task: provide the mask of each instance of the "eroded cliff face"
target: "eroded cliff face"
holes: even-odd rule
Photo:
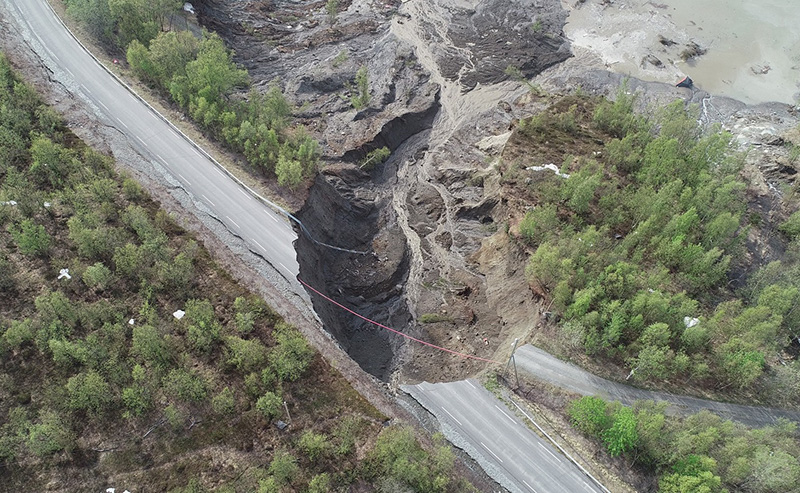
[[[499,263],[480,252],[482,242],[497,230],[493,213],[498,203],[497,188],[485,187],[481,172],[492,182],[491,159],[472,145],[487,135],[505,132],[515,116],[510,103],[526,91],[507,79],[506,68],[512,65],[528,78],[571,56],[562,29],[566,16],[558,0],[525,0],[372,2],[360,0],[340,3],[335,21],[325,13],[325,2],[202,0],[196,4],[200,21],[223,36],[260,87],[276,81],[299,110],[297,114],[322,143],[327,166],[311,188],[305,205],[297,214],[318,241],[369,253],[360,255],[327,248],[302,235],[297,244],[300,277],[365,316],[402,331],[461,352],[489,357],[495,352],[506,318],[513,316],[506,303],[530,303],[522,277],[518,276],[520,299],[500,293],[509,285],[505,259]],[[402,380],[452,378],[473,372],[477,367],[457,356],[444,356],[428,348],[406,345],[404,340],[312,295],[315,309],[331,333],[366,371],[386,381],[400,370]],[[357,111],[350,102],[355,90],[355,72],[365,66],[369,75],[369,102]],[[394,152],[388,161],[367,174],[358,165],[368,151],[385,146]],[[503,277],[495,290],[486,282]]]
[[[278,82],[298,109],[297,115],[322,143],[327,167],[317,178],[298,215],[318,241],[368,253],[361,255],[326,248],[304,236],[296,243],[302,278],[354,310],[381,323],[458,352],[503,361],[515,337],[531,339],[541,326],[539,315],[544,309],[524,279],[525,254],[505,228],[524,212],[512,196],[504,195],[497,166],[516,121],[542,110],[549,102],[518,82],[508,80],[507,67],[512,66],[546,90],[567,92],[579,89],[590,94],[614,94],[624,77],[609,72],[595,54],[577,49],[574,58],[562,31],[566,16],[559,0],[410,0],[406,2],[341,1],[335,20],[326,15],[324,1],[201,0],[197,6],[201,21],[224,37],[260,87]],[[459,378],[484,368],[485,364],[410,343],[312,295],[315,309],[331,333],[365,370],[385,380],[415,381]],[[701,106],[701,124],[724,123],[743,145],[752,145],[766,152],[750,153],[754,200],[765,203],[764,224],[772,224],[773,205],[781,201],[769,173],[771,141],[798,121],[783,105],[751,108],[735,101],[669,85],[630,80],[629,90],[640,92],[643,107],[683,99]],[[358,68],[365,66],[369,75],[369,102],[357,111],[351,103]],[[385,146],[392,150],[391,159],[368,173],[359,169],[359,163],[370,150]],[[748,251],[770,252],[770,244],[755,235]]]

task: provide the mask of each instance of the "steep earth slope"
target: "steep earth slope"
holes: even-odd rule
[[[319,240],[370,254],[359,255],[330,250],[303,238],[298,245],[302,277],[362,313],[388,325],[442,343],[468,353],[491,354],[496,338],[488,346],[483,340],[491,331],[485,327],[499,323],[486,316],[478,320],[465,301],[485,299],[483,275],[467,266],[464,259],[491,230],[491,199],[484,204],[482,189],[466,182],[482,158],[470,149],[475,135],[485,135],[508,126],[512,118],[498,102],[520,93],[519,84],[506,82],[505,68],[512,64],[528,77],[569,57],[568,44],[560,33],[566,16],[557,1],[497,1],[483,2],[408,2],[401,5],[354,2],[342,6],[332,26],[322,3],[202,2],[197,6],[201,22],[223,34],[254,77],[265,83],[277,78],[324,145],[326,156],[333,164],[320,175],[299,215]],[[427,360],[433,353],[404,352],[402,341],[316,298],[314,306],[330,330],[367,371],[385,379],[407,359]],[[465,302],[454,315],[442,314],[434,332],[413,322],[422,312],[438,312],[451,293]],[[368,69],[370,102],[358,111],[350,104],[355,72],[363,65]],[[389,161],[370,173],[357,170],[358,162],[368,151],[385,146],[394,152]],[[459,163],[443,162],[440,156],[456,152],[465,159]],[[460,333],[440,326],[466,322]],[[449,376],[464,366],[462,359],[452,360],[458,368],[444,370]],[[486,120],[490,127],[476,128],[474,122]],[[421,309],[416,306],[421,297],[428,301]],[[442,360],[432,365],[441,373]]]
[[[506,232],[507,222],[515,213],[513,197],[503,196],[496,165],[517,120],[543,109],[547,99],[507,75],[509,65],[527,79],[549,90],[567,92],[580,88],[592,94],[614,94],[623,77],[608,72],[598,57],[584,50],[572,51],[562,32],[566,16],[559,0],[411,0],[403,3],[358,1],[340,3],[335,19],[326,13],[324,2],[286,2],[203,0],[197,6],[201,22],[222,34],[261,85],[276,80],[299,108],[299,115],[322,142],[329,166],[319,175],[299,216],[319,240],[366,253],[356,254],[332,250],[302,237],[297,246],[301,277],[346,305],[375,320],[459,352],[502,361],[515,337],[531,338],[541,326],[539,315],[544,309],[524,281],[524,255]],[[401,338],[365,322],[313,295],[315,310],[346,350],[363,368],[382,379],[409,381],[459,378],[485,367],[484,363],[446,355],[424,346],[404,344]],[[750,154],[754,198],[764,204],[768,216],[777,197],[769,180],[781,179],[774,140],[798,121],[786,105],[750,107],[702,92],[631,80],[630,89],[642,92],[642,106],[681,98],[701,105],[701,123],[721,122],[734,132],[741,143],[761,150]],[[356,110],[350,98],[357,94],[355,75],[360,66],[368,68],[369,103]],[[394,151],[387,162],[368,172],[358,168],[367,152],[384,146]],[[751,251],[770,250],[769,236],[753,239]]]

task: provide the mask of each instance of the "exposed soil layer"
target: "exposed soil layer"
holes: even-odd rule
[[[353,166],[330,166],[318,177],[307,202],[298,215],[318,241],[336,244],[344,248],[366,252],[362,254],[347,253],[322,246],[301,234],[297,244],[298,258],[304,259],[300,264],[300,277],[315,286],[325,286],[330,294],[346,306],[357,307],[363,316],[374,319],[391,326],[404,327],[410,323],[410,315],[401,294],[401,288],[406,279],[409,258],[405,243],[396,239],[401,235],[391,209],[386,207],[387,197],[371,183],[370,176]],[[334,336],[353,359],[367,372],[385,380],[394,368],[393,356],[402,342],[400,338],[367,322],[316,296],[312,296],[315,311],[325,323],[327,330]]]
[[[508,126],[512,118],[496,103],[507,96],[507,88],[485,90],[508,78],[504,70],[511,64],[529,77],[571,56],[562,29],[566,15],[557,0],[515,1],[375,3],[361,0],[341,4],[334,21],[326,14],[324,2],[281,2],[204,0],[196,3],[199,21],[223,36],[260,87],[276,79],[292,102],[300,106],[299,116],[322,142],[329,165],[312,186],[305,206],[297,214],[317,241],[369,253],[363,256],[327,248],[302,235],[297,244],[301,278],[368,318],[439,344],[485,357],[491,354],[497,340],[485,326],[501,326],[495,315],[477,313],[469,306],[487,304],[483,275],[462,261],[480,247],[480,240],[496,229],[491,212],[498,200],[484,199],[482,187],[468,182],[480,155],[474,153],[457,167],[440,159],[453,150],[439,147],[460,132],[471,140],[480,132],[459,130],[472,117],[489,110],[498,130]],[[407,348],[400,337],[364,321],[313,295],[314,308],[328,329],[363,369],[385,381],[402,366],[419,378],[435,379],[474,372],[486,364],[465,362],[461,357],[441,358],[438,352],[424,348]],[[366,66],[369,76],[369,103],[356,111],[351,104],[357,69]],[[356,169],[367,152],[385,146],[394,152],[390,160],[369,174]],[[415,323],[422,314],[427,324]],[[455,302],[454,309],[441,308]]]
[[[200,20],[224,37],[261,87],[276,79],[299,110],[300,118],[321,141],[329,167],[316,180],[299,215],[317,240],[350,249],[368,251],[369,255],[355,255],[324,247],[304,237],[297,244],[302,278],[360,314],[456,352],[502,362],[515,338],[529,341],[547,337],[539,314],[547,310],[524,279],[525,251],[514,238],[514,227],[529,205],[500,179],[505,165],[520,158],[528,165],[559,164],[568,143],[553,142],[531,153],[515,142],[505,149],[517,120],[544,110],[554,100],[507,78],[506,68],[511,65],[549,92],[567,94],[578,89],[589,95],[614,95],[624,77],[607,71],[601,59],[586,50],[571,50],[562,32],[566,15],[559,0],[445,0],[379,4],[363,0],[342,3],[335,20],[327,17],[323,2],[284,2],[204,0],[197,4]],[[748,155],[752,202],[761,204],[762,230],[748,239],[750,255],[736,266],[734,279],[781,253],[771,231],[777,223],[780,195],[775,183],[794,178],[779,145],[770,145],[797,121],[786,105],[749,106],[700,91],[631,79],[628,88],[641,94],[639,102],[644,111],[679,98],[699,106],[701,124],[722,123],[733,132],[740,144],[760,150]],[[315,308],[328,330],[365,370],[385,381],[452,380],[484,370],[487,364],[404,341],[312,295]],[[389,161],[368,174],[356,169],[366,153],[384,145],[394,152]],[[369,73],[369,102],[361,109],[352,108],[356,72],[363,65]],[[574,152],[591,152],[603,145],[589,134]]]

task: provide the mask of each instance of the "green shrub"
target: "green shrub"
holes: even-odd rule
[[[186,302],[185,310],[186,314],[184,320],[189,324],[187,330],[187,338],[195,351],[201,354],[208,354],[220,337],[220,325],[216,319],[213,306],[209,300],[203,300],[191,299]]]
[[[301,377],[311,363],[315,354],[312,348],[308,344],[304,337],[297,330],[285,323],[278,323],[273,331],[273,335],[278,344],[269,352],[269,360],[277,375],[281,381],[294,381]]]
[[[303,170],[302,163],[298,160],[287,150],[282,150],[275,166],[275,171],[278,182],[279,185],[288,187],[294,189],[302,182],[303,176]]]
[[[345,50],[341,50],[333,60],[331,65],[335,68],[337,68],[348,59],[348,52]],[[328,0],[331,1],[336,1],[334,0]]]
[[[328,473],[321,473],[314,476],[309,483],[308,488],[308,493],[326,493],[331,491],[332,481]]]
[[[87,267],[82,276],[83,282],[90,288],[98,290],[103,290],[108,287],[113,277],[111,270],[106,267],[102,262],[98,262],[88,267]]]
[[[558,216],[557,207],[553,204],[546,204],[528,211],[519,226],[520,235],[531,245],[538,245],[550,238],[558,234],[560,223]]]
[[[230,387],[226,387],[214,396],[211,403],[213,411],[217,414],[222,415],[232,415],[236,409],[236,399],[234,391]]]
[[[335,24],[337,19],[339,4],[338,0],[327,0],[326,5],[325,3],[325,8],[329,23],[331,26]]]
[[[422,449],[409,428],[401,427],[389,427],[382,431],[374,447],[368,454],[368,466],[375,477],[385,478],[409,487],[414,491],[441,492],[448,491],[450,481],[448,476],[451,470],[453,462],[452,453],[446,445],[440,445],[434,454],[429,455]]]
[[[52,239],[43,226],[35,223],[29,219],[23,219],[17,228],[13,226],[9,227],[9,231],[17,246],[22,254],[33,256],[45,256],[49,251],[52,243]]]
[[[296,458],[290,453],[284,450],[278,450],[274,455],[269,467],[269,472],[279,485],[287,485],[293,481],[300,471]]]
[[[69,379],[66,386],[69,397],[69,405],[71,409],[86,411],[91,414],[98,415],[102,414],[111,403],[112,399],[109,385],[102,376],[93,370],[87,372],[81,373]]]
[[[604,99],[596,108],[593,119],[594,123],[597,127],[610,133],[620,139],[631,133],[646,129],[647,125],[644,118],[634,113],[634,105],[636,101],[636,95],[629,93],[627,80],[619,89],[613,102]]]
[[[89,352],[85,345],[80,342],[75,342],[62,339],[50,339],[48,343],[50,351],[53,357],[53,361],[61,367],[68,368],[79,365],[85,365],[89,359]]]
[[[426,324],[431,323],[445,322],[452,321],[451,317],[437,313],[424,313],[419,316],[419,321]]]
[[[262,397],[260,397],[256,403],[256,408],[262,416],[268,420],[274,419],[280,416],[282,412],[282,400],[280,396],[272,392],[267,391]]]
[[[180,399],[186,402],[198,402],[204,400],[207,395],[207,386],[203,378],[196,374],[187,371],[183,369],[172,369],[164,379],[163,384],[164,389],[168,396],[176,396]]]
[[[173,430],[180,430],[184,425],[186,418],[183,411],[173,404],[171,404],[164,409],[164,415],[167,422]]]
[[[27,436],[26,443],[29,450],[35,455],[39,457],[45,457],[64,450],[71,450],[74,445],[75,438],[67,423],[58,415],[51,411],[43,411],[40,416],[38,421],[30,426]]]
[[[778,229],[786,235],[792,240],[800,236],[800,211],[797,211],[790,216],[787,220],[780,225]]]
[[[266,363],[267,357],[267,350],[261,342],[257,340],[247,340],[234,336],[229,336],[225,338],[225,361],[227,365],[232,367],[243,373],[248,373],[256,370],[262,367]]]
[[[637,429],[637,423],[636,416],[630,408],[626,407],[622,407],[613,414],[611,426],[601,433],[603,440],[611,456],[619,456],[632,450],[638,443],[639,439]]]
[[[327,454],[330,448],[329,440],[326,435],[316,433],[310,430],[306,430],[301,437],[298,443],[299,446],[312,462]]]
[[[158,368],[166,368],[171,364],[174,355],[171,347],[160,333],[155,327],[148,325],[137,326],[133,328],[131,352],[142,360]]]
[[[138,384],[129,387],[125,387],[122,392],[122,402],[126,409],[124,415],[126,418],[130,418],[143,415],[146,412],[152,408],[152,398],[149,391],[144,387]]]
[[[372,169],[376,166],[386,161],[391,154],[391,150],[385,146],[380,148],[370,151],[361,162],[360,168],[368,170]]]
[[[586,396],[572,402],[569,406],[567,411],[572,424],[581,431],[586,434],[593,437],[599,437],[612,425],[612,420],[607,413],[607,405],[605,401],[597,397],[590,396]]]
[[[353,91],[354,93],[351,97],[351,104],[356,110],[360,110],[368,105],[371,98],[369,92],[369,77],[367,67],[362,65],[357,72],[355,78],[356,85]]]
[[[24,344],[32,341],[34,336],[34,332],[32,327],[32,323],[30,319],[25,319],[21,321],[11,321],[10,325],[6,330],[3,337],[8,345],[13,348],[19,348]]]

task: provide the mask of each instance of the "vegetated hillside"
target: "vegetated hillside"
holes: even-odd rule
[[[748,208],[747,186],[740,172],[744,160],[730,147],[730,135],[717,129],[699,130],[694,113],[679,100],[647,117],[634,113],[634,99],[623,86],[614,102],[577,95],[567,96],[536,116],[521,121],[504,153],[503,182],[514,210],[527,210],[510,228],[530,255],[525,271],[533,291],[546,298],[560,318],[556,332],[562,350],[580,349],[598,365],[621,367],[635,381],[682,389],[691,386],[699,393],[708,392],[795,406],[800,401],[799,368],[795,355],[800,298],[800,273],[798,263],[798,213],[779,225],[781,259],[763,259],[759,251],[749,251],[750,237],[777,225],[761,223],[768,218]],[[560,170],[526,168],[553,162]]]
[[[277,180],[280,185],[295,188],[306,178],[314,174],[320,154],[318,143],[307,134],[302,126],[288,127],[292,109],[275,83],[266,91],[252,86],[248,73],[233,62],[230,51],[216,34],[203,31],[201,35],[179,27],[179,11],[184,2],[174,1],[144,2],[137,0],[123,0],[112,2],[105,0],[64,0],[66,12],[112,53],[124,53],[134,74],[142,81],[175,104],[199,126],[228,148],[244,156],[254,172]]]
[[[466,491],[471,487],[452,475],[453,455],[447,446],[438,446],[433,454],[423,451],[408,428],[384,425],[385,418],[364,400],[288,325],[259,298],[235,284],[196,242],[151,201],[135,181],[117,175],[110,160],[82,144],[40,100],[32,88],[16,78],[5,59],[0,59],[0,378],[0,491],[102,491],[108,487],[142,491],[330,491],[410,488],[417,491]],[[289,424],[282,431],[277,425],[279,420]]]
[[[666,403],[639,402],[633,407],[623,406],[616,402],[608,403],[597,397],[586,396],[571,403],[567,409],[572,424],[583,433],[595,439],[611,456],[623,458],[612,462],[623,476],[632,463],[650,479],[637,487],[641,490],[655,490],[656,481],[660,493],[743,491],[760,492],[797,492],[800,484],[800,444],[797,439],[797,424],[782,420],[774,425],[758,429],[750,429],[741,424],[723,420],[707,410],[684,418],[665,416]]]

